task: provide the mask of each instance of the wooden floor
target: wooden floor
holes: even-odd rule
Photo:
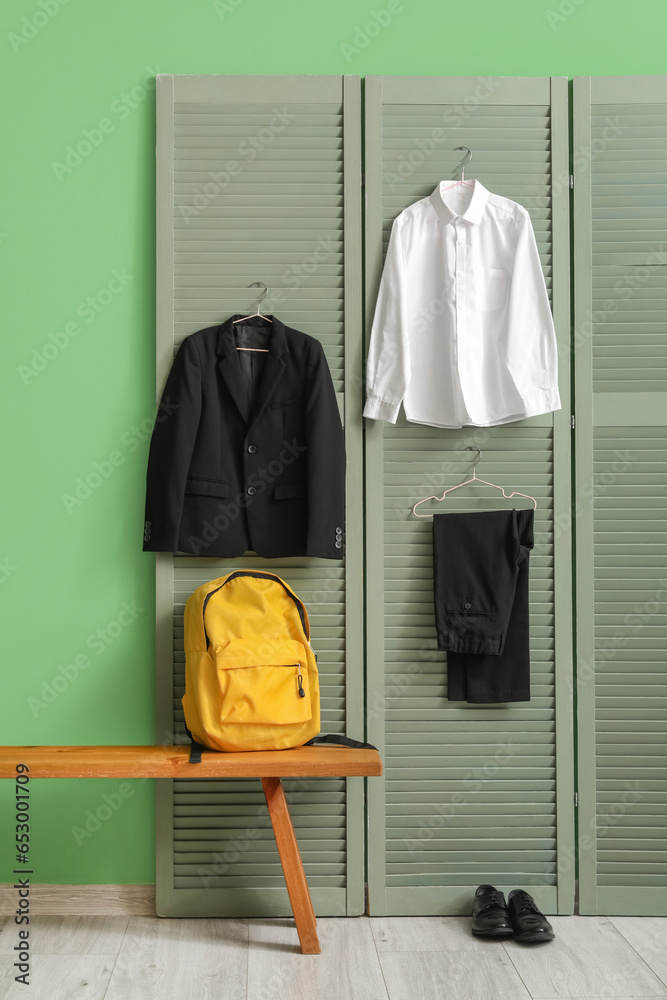
[[[292,920],[163,919],[148,917],[75,917],[33,916],[30,937],[31,964],[30,989],[13,982],[17,928],[11,918],[0,918],[0,997],[4,1000],[29,997],[33,1000],[171,1000],[182,997],[210,1000],[437,1000],[525,1000],[541,998],[616,998],[620,1000],[667,996],[667,918],[551,917],[557,936],[554,942],[535,946],[477,940],[470,935],[469,919],[454,917],[410,918],[319,918],[318,927],[322,948],[321,956],[301,956]]]

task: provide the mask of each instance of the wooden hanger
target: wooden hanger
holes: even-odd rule
[[[482,456],[481,450],[475,446],[468,446],[462,450],[471,451],[476,450],[478,455],[473,464],[473,473],[472,477],[461,483],[445,490],[441,497],[433,496],[426,498],[418,502],[413,506],[412,511],[416,517],[425,518],[433,517],[433,514],[420,514],[416,513],[417,507],[426,502],[432,501],[441,502],[451,492],[469,484],[476,483],[481,483],[492,487],[501,491],[504,498],[509,499],[516,497],[522,497],[531,500],[534,505],[534,509],[537,509],[537,503],[534,497],[515,491],[508,495],[505,491],[503,487],[480,478],[476,476],[476,467]]]

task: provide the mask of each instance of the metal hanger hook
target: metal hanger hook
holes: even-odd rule
[[[462,450],[470,451],[474,450],[478,452],[477,457],[474,459],[473,466],[474,469],[480,461],[482,457],[482,451],[476,446],[467,446]]]
[[[472,152],[469,147],[464,146],[454,147],[454,151],[461,150],[466,150],[468,155],[466,159],[463,162],[461,169],[461,180],[464,181],[465,168],[466,164],[470,162],[472,158]]]
[[[258,299],[258,308],[261,303],[266,297],[268,293],[268,288],[265,282],[257,281],[252,283],[247,287],[257,287],[262,286],[264,290],[260,297]]]

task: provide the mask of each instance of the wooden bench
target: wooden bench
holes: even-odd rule
[[[210,778],[215,777],[238,778],[257,777],[261,779],[302,951],[306,954],[320,954],[320,948],[314,911],[281,779],[288,777],[325,777],[378,776],[382,774],[382,761],[377,750],[330,747],[305,747],[280,751],[263,751],[239,753],[204,753],[200,764],[189,764],[189,746],[6,746],[0,748],[0,778],[16,778],[16,764],[27,764],[30,778]]]

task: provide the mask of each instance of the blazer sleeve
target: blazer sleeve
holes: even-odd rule
[[[201,412],[201,366],[196,344],[191,336],[183,341],[175,358],[163,392],[150,443],[147,473],[143,551],[177,551],[186,482]]]
[[[324,350],[318,341],[313,341],[310,353],[307,382],[306,417],[308,521],[306,555],[315,557],[339,559],[343,557],[343,540],[345,505],[345,470],[346,462],[344,434],[335,392]]]

